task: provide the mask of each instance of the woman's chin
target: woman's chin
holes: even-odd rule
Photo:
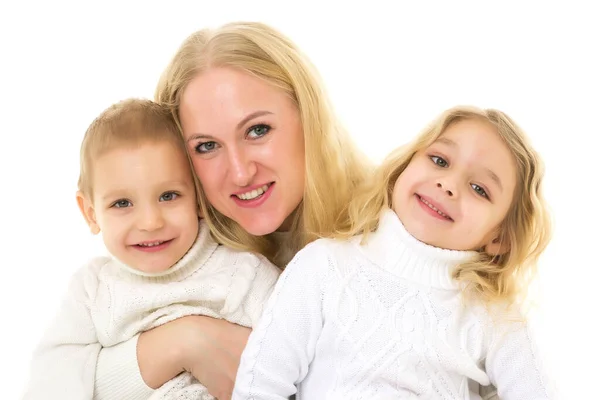
[[[238,221],[239,225],[250,234],[254,236],[262,236],[270,234],[278,230],[282,225],[282,221],[277,220],[266,217],[260,218],[255,218],[251,220],[243,221]]]

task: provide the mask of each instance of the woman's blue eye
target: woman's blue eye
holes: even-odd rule
[[[444,168],[448,166],[448,165],[447,161],[440,157],[436,156],[430,156],[430,158],[436,165]]]
[[[263,124],[259,124],[259,125],[252,126],[248,131],[248,136],[250,136],[253,138],[258,138],[263,136],[267,134],[271,129],[271,127],[267,125]]]
[[[112,207],[119,208],[124,208],[132,206],[131,202],[127,200],[123,199],[122,199],[115,202],[114,202]]]
[[[483,197],[488,198],[487,192],[480,186],[476,184],[471,184],[471,186],[475,192],[479,195]]]
[[[176,199],[176,198],[180,195],[174,192],[166,192],[160,196],[160,201],[172,201]]]
[[[213,151],[217,148],[217,143],[213,141],[210,141],[206,142],[200,143],[195,147],[195,151],[198,153],[207,153]]]

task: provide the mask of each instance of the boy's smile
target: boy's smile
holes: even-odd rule
[[[186,253],[193,244],[198,234],[198,220],[196,196],[191,170],[184,152],[168,142],[150,143],[130,148],[119,148],[111,150],[97,158],[94,163],[93,184],[93,201],[88,204],[92,222],[90,226],[102,232],[104,243],[111,254],[128,266],[147,273],[157,273],[169,269]]]

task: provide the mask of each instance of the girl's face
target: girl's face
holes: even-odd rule
[[[254,235],[263,235],[288,228],[286,221],[302,200],[304,192],[305,164],[304,136],[297,106],[283,91],[256,77],[234,68],[219,67],[210,69],[194,78],[183,93],[180,108],[180,118],[184,135],[194,168],[209,202],[220,212],[240,224],[245,230]]]
[[[457,250],[477,250],[494,241],[499,233],[499,226],[506,216],[512,202],[515,190],[517,173],[513,156],[492,125],[482,120],[468,119],[452,123],[431,146],[415,154],[410,163],[395,183],[392,201],[393,209],[409,232],[420,241],[441,248]]]

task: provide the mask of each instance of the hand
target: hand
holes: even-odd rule
[[[185,345],[193,346],[193,344],[183,335],[190,330],[186,327],[190,324],[184,318],[180,318],[167,323],[147,331],[140,334],[137,344],[137,358],[140,374],[147,386],[154,389],[158,388],[179,374],[184,371],[183,364],[183,358],[186,352]]]
[[[227,400],[231,398],[241,355],[246,344],[251,330],[247,328],[224,321],[207,317],[185,317],[190,319],[186,336],[191,344],[184,356],[183,363],[184,370],[188,371],[200,382],[206,387],[210,394],[221,400]]]
[[[137,349],[138,363],[141,375],[143,379],[149,387],[156,389],[183,371],[188,371],[206,387],[209,392],[220,400],[227,400],[231,398],[236,375],[242,353],[251,330],[225,321],[203,316],[187,316],[175,320],[141,334],[138,341]]]

